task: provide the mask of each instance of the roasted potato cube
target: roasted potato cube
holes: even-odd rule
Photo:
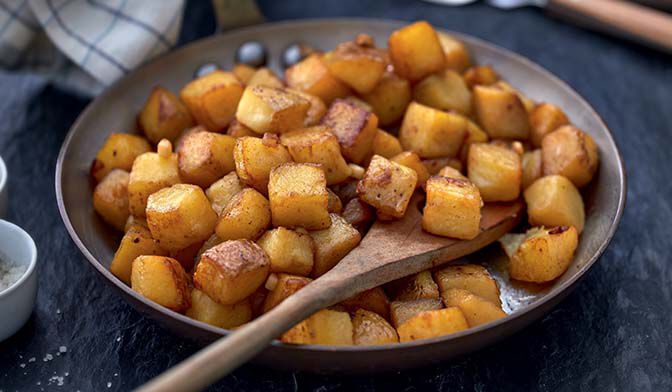
[[[448,111],[454,111],[466,115],[470,115],[472,108],[472,94],[461,75],[452,70],[446,70],[438,74],[433,74],[428,76],[413,87],[413,100],[421,104],[437,109]]]
[[[440,44],[445,55],[445,62],[446,68],[460,72],[461,72],[468,68],[471,64],[470,55],[464,44],[456,38],[451,35],[446,33],[438,32],[437,34]]]
[[[542,142],[542,147],[543,169],[544,175],[551,175],[555,174],[564,176],[574,183],[578,188],[587,185],[592,179],[597,169],[599,160],[597,146],[591,136],[577,128],[569,125],[561,127],[545,136]]]
[[[530,131],[530,141],[534,147],[541,147],[543,138],[548,134],[554,131],[564,125],[570,125],[569,120],[563,111],[558,107],[552,104],[546,103],[542,103],[534,107],[535,108],[529,113]]]
[[[343,205],[340,199],[331,189],[327,188],[328,196],[328,209],[329,213],[334,213],[338,214],[342,213]]]
[[[256,71],[255,68],[245,64],[235,64],[232,70],[232,72],[243,84],[247,84]]]
[[[444,304],[447,308],[456,307],[461,310],[469,326],[474,327],[499,319],[507,315],[499,306],[494,303],[468,291],[463,289],[450,289],[441,292],[441,296]]]
[[[309,234],[299,232],[287,229],[283,227],[280,227],[266,232],[257,242],[269,257],[271,265],[271,272],[284,272],[297,275],[306,276],[312,271],[314,259],[314,246],[313,241]]]
[[[284,89],[262,86],[253,86],[245,89],[236,112],[236,119],[240,122],[259,134],[268,133],[283,133],[303,126],[311,103],[301,96]]]
[[[235,195],[241,191],[243,187],[236,173],[235,172],[231,172],[215,182],[205,191],[206,195],[210,201],[212,209],[219,215],[221,215],[221,213]]]
[[[114,275],[125,283],[131,285],[131,277],[132,263],[137,257],[145,255],[151,255],[164,256],[168,253],[160,246],[159,242],[152,237],[151,233],[147,227],[141,224],[135,224],[131,225],[124,235],[116,252],[110,266],[110,270]]]
[[[410,83],[405,79],[398,76],[393,72],[388,71],[383,76],[373,90],[361,96],[371,107],[374,113],[378,117],[380,126],[387,126],[395,123],[400,120],[405,112],[406,108],[411,101],[411,90]]]
[[[432,26],[426,21],[419,21],[397,30],[390,35],[388,41],[389,54],[394,67],[395,72],[399,75],[413,82],[421,79],[430,74],[440,71],[445,67],[446,57],[436,32]]]
[[[506,250],[510,257],[509,274],[512,279],[529,282],[542,283],[551,281],[562,275],[572,262],[573,256],[578,244],[578,232],[573,226],[557,226],[553,228],[531,228],[520,240],[518,246],[513,246]],[[506,242],[507,238],[503,238],[502,243]],[[522,236],[510,234],[506,236]]]
[[[403,152],[403,149],[400,142],[398,138],[391,134],[380,129],[378,129],[374,138],[372,149],[372,154],[376,154],[384,157],[389,159]]]
[[[437,235],[469,240],[475,238],[480,232],[481,208],[483,202],[478,188],[468,180],[438,176],[433,176],[428,180],[426,185],[427,199],[423,210],[422,227],[427,232]]]
[[[426,311],[419,314],[397,327],[397,331],[399,335],[400,342],[406,342],[415,340],[426,339],[450,334],[466,330],[469,326],[462,311],[456,307],[450,307],[445,309]]]
[[[234,117],[237,108],[243,92],[243,85],[233,73],[217,70],[192,81],[185,86],[180,93],[180,97],[198,123],[204,126],[210,131],[215,132],[224,130]]]
[[[447,167],[451,167],[459,171],[462,171],[462,162],[457,159],[444,157],[446,158],[423,159],[422,162],[427,169],[430,176],[438,174],[443,168]]]
[[[215,229],[217,236],[223,240],[247,239],[254,240],[264,233],[270,224],[271,220],[271,213],[269,201],[261,194],[255,190],[250,188],[245,188],[233,197],[222,211],[218,222]]]
[[[473,66],[466,70],[463,76],[465,81],[470,88],[472,88],[477,85],[491,85],[496,83],[499,79],[499,77],[492,67],[493,66],[487,65],[483,65],[481,66]]]
[[[151,151],[151,147],[147,140],[142,137],[134,135],[119,133],[112,133],[107,139],[104,145],[98,152],[91,166],[91,176],[99,183],[112,169],[118,169],[130,171],[133,165],[135,158],[144,153]]]
[[[351,171],[341,153],[339,142],[335,135],[331,133],[327,127],[323,126],[317,126],[290,132],[282,135],[281,140],[282,144],[286,146],[293,160],[300,163],[312,163],[319,164],[323,170],[327,180],[327,184],[332,185],[345,181],[349,176]]]
[[[230,136],[211,132],[204,131],[191,133],[182,140],[178,153],[178,167],[181,180],[185,182],[197,185],[203,188],[207,188],[218,179],[235,169],[235,163],[233,157],[233,150],[236,142],[234,138]]]
[[[265,282],[270,270],[270,262],[265,252],[256,244],[247,240],[234,240],[223,242],[204,252],[194,274],[194,286],[216,302],[223,305],[230,305],[238,303],[253,293]]]
[[[134,162],[130,173],[128,185],[129,207],[131,214],[137,217],[142,217],[146,216],[146,212],[147,200],[150,195],[164,188],[180,183],[177,154],[171,154],[167,157],[163,157],[157,153],[144,153],[136,158]]]
[[[334,310],[322,309],[283,335],[280,340],[287,343],[304,344],[335,345],[353,345],[353,327],[352,322],[348,313]]]
[[[312,279],[305,277],[281,273],[277,274],[278,278],[277,284],[275,286],[268,294],[265,299],[263,307],[263,311],[264,313],[269,311],[287,298],[295,293],[310,283]]]
[[[523,154],[521,162],[522,166],[522,189],[526,189],[535,181],[543,175],[542,168],[542,153],[541,149],[535,149],[537,150],[528,151]]]
[[[253,131],[249,128],[235,119],[231,121],[231,122],[227,130],[227,134],[235,138],[239,138],[245,136],[256,137],[260,137],[260,135]]]
[[[284,87],[284,83],[282,81],[273,71],[265,67],[263,67],[256,70],[245,84],[247,87],[262,86],[270,87],[275,88],[280,88]]]
[[[504,138],[526,140],[529,136],[530,127],[527,112],[523,104],[518,95],[514,92],[504,90],[491,86],[486,86],[476,85],[473,90],[473,102],[477,121],[481,125],[491,138]]]
[[[119,231],[124,231],[125,226],[130,214],[129,208],[128,189],[129,173],[120,169],[114,169],[106,175],[104,179],[96,185],[93,195],[93,205],[94,209],[103,219],[106,222]]]
[[[324,118],[322,120],[322,124],[326,126],[337,138],[341,147],[344,157],[355,163],[362,163],[370,154],[377,131],[378,121],[376,115],[351,103],[339,99],[333,102]]]
[[[396,330],[382,317],[375,313],[362,309],[357,309],[352,317],[353,331],[353,341],[355,345],[380,345],[399,342],[399,339]]]
[[[328,210],[328,200],[329,196],[327,191],[325,174],[318,165],[301,163],[287,163],[276,167],[271,171],[268,189],[273,226],[302,227],[309,230],[319,230],[327,228],[331,223]]]
[[[164,256],[147,255],[138,257],[132,262],[131,279],[131,285],[132,289],[147,298],[165,307],[178,312],[183,312],[190,307],[189,278],[183,268],[177,260]]]
[[[480,265],[469,264],[463,265],[454,265],[448,266],[434,272],[434,279],[438,285],[440,293],[452,289],[461,289],[466,290],[499,306],[501,305],[499,289],[496,282],[489,273],[487,269]]]
[[[430,271],[424,271],[389,283],[386,287],[392,294],[395,301],[409,301],[421,299],[439,299],[439,290],[437,285],[434,281]]]
[[[309,101],[310,105],[305,117],[304,122],[304,126],[309,127],[318,124],[325,114],[327,110],[327,107],[320,97],[318,97],[299,90],[288,89],[286,90],[290,92],[300,96],[304,98]]]
[[[449,178],[467,180],[469,179],[465,176],[458,170],[453,167],[449,166],[445,166],[447,167],[442,168],[438,173],[439,176]]]
[[[481,143],[488,142],[489,140],[488,134],[480,128],[477,124],[470,120],[467,120],[467,131],[465,139],[460,151],[459,157],[462,162],[467,162],[469,149],[471,144],[476,143]]]
[[[370,206],[362,201],[358,197],[349,201],[346,205],[342,213],[343,218],[350,224],[362,233],[365,233],[375,218],[374,212]]]
[[[381,287],[375,287],[375,288],[364,291],[340,303],[342,306],[351,311],[361,308],[375,313],[385,318],[389,318],[389,301],[384,291]]]
[[[313,54],[302,61],[294,65],[285,71],[285,79],[287,84],[290,88],[302,91],[318,97],[328,106],[334,99],[344,97],[350,94],[350,90],[347,85],[333,75],[329,70],[322,60],[320,54]]]
[[[585,219],[584,204],[581,196],[578,190],[571,181],[564,177],[559,175],[549,175],[541,178],[537,180],[525,190],[524,195],[527,206],[528,217],[531,225],[536,226],[545,226],[549,227],[558,226],[574,226],[579,234],[583,230]]]
[[[512,92],[518,96],[522,103],[528,115],[530,114],[536,105],[534,101],[512,86],[508,83],[502,80],[498,80],[494,85],[496,87],[502,90]]]
[[[315,245],[315,252],[314,265],[312,273],[312,277],[318,277],[324,274],[340,261],[344,257],[355,247],[359,244],[361,237],[360,233],[339,215],[334,214],[330,214],[331,224],[327,229],[316,231],[310,233]]]
[[[442,309],[444,307],[440,299],[419,299],[418,300],[406,301],[394,301],[390,303],[390,316],[392,324],[396,328],[415,316],[425,311]]]
[[[284,146],[280,144],[275,136],[266,133],[263,138],[245,137],[237,139],[234,149],[234,159],[236,167],[236,172],[241,182],[256,189],[264,194],[268,193],[268,183],[271,170],[275,167],[293,160]]]
[[[373,109],[371,105],[370,105],[365,101],[358,97],[351,95],[341,99],[347,103],[352,104],[356,106],[369,112],[373,112]]]
[[[212,210],[210,203],[202,189],[197,186],[185,184],[177,184],[153,193],[148,199],[146,211],[148,225],[153,237],[160,241],[162,246],[168,250],[180,250],[200,241],[204,241],[210,237],[214,230],[217,220],[217,214]]]
[[[139,124],[147,138],[153,143],[157,143],[162,139],[167,139],[171,141],[175,141],[182,131],[193,126],[194,122],[186,106],[180,101],[178,97],[171,92],[161,87],[155,87],[150,95],[138,117]]]
[[[364,177],[359,183],[357,187],[357,191],[360,198],[365,202],[373,206],[378,211],[396,218],[402,217],[405,212],[418,181],[418,176],[415,170],[382,157],[378,155],[374,155],[369,166],[366,171]]]
[[[189,317],[220,328],[229,329],[243,325],[252,319],[252,308],[249,299],[244,299],[243,301],[230,305],[222,305],[214,301],[203,292],[197,289],[193,289],[191,293],[191,306],[185,314]]]
[[[430,176],[430,174],[418,155],[414,152],[410,151],[404,151],[390,158],[390,161],[395,162],[412,169],[416,172],[417,176],[417,187],[424,187],[427,180]]]
[[[372,91],[385,72],[386,62],[383,55],[380,50],[374,47],[372,40],[357,40],[340,43],[334,50],[325,54],[323,60],[331,73],[360,94],[364,94]]]
[[[505,201],[509,201],[514,200],[519,197],[522,178],[522,169],[521,158],[517,153],[510,149],[492,144],[478,143],[473,143],[470,148],[468,157],[467,170],[469,180],[478,187],[484,202]]]
[[[467,132],[467,119],[459,114],[446,112],[425,106],[413,101],[408,107],[399,134],[400,141],[405,150],[412,150],[423,158],[455,157],[459,151]]]

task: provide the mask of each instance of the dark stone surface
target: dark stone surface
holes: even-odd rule
[[[426,17],[433,24],[481,37],[529,57],[561,77],[591,102],[610,126],[625,158],[629,177],[628,206],[619,230],[607,252],[570,296],[542,320],[501,343],[459,360],[403,373],[362,377],[342,377],[284,373],[247,365],[220,382],[213,390],[497,390],[672,390],[672,340],[669,331],[672,326],[672,242],[668,225],[672,220],[672,172],[669,168],[669,150],[672,145],[672,59],[652,51],[560,23],[531,8],[505,13],[480,4],[459,8],[445,8],[416,1],[380,1],[340,0],[336,2],[268,1],[260,3],[269,20],[326,16],[364,16],[412,20]],[[9,219],[31,232],[39,249],[39,291],[36,309],[29,323],[14,337],[0,344],[0,391],[61,390],[128,390],[171,366],[195,351],[193,345],[169,334],[130,308],[113,290],[103,284],[69,238],[57,212],[53,182],[55,162],[60,145],[68,129],[88,101],[54,88],[30,74],[0,73],[0,153],[9,165],[11,198]],[[182,43],[212,33],[214,26],[207,1],[189,3]],[[67,346],[67,352],[58,356],[59,346]],[[52,360],[44,361],[46,354],[54,355]]]

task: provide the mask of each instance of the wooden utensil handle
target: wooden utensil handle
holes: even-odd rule
[[[553,13],[559,14],[585,27],[617,35],[652,46],[672,54],[672,17],[665,13],[643,6],[619,0],[549,0],[546,8]]]

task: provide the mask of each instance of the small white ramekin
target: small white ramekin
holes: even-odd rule
[[[7,190],[8,176],[7,169],[5,163],[0,156],[0,219],[4,219],[7,215],[8,203],[8,188]]]
[[[12,223],[0,219],[0,257],[5,258],[11,263],[27,265],[26,272],[12,285],[0,293],[0,338],[0,342],[15,334],[26,322],[30,316],[34,307],[37,291],[37,271],[36,267],[37,251],[34,241],[24,230]]]

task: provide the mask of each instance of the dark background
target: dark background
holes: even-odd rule
[[[342,377],[282,372],[246,365],[216,385],[217,390],[466,390],[672,390],[672,315],[672,247],[669,225],[672,221],[670,153],[672,134],[672,57],[586,31],[547,17],[541,10],[528,8],[504,13],[482,3],[450,9],[417,1],[267,1],[259,4],[268,21],[310,17],[363,16],[411,20],[426,19],[437,26],[477,36],[529,57],[569,83],[595,107],[612,129],[628,170],[628,203],[620,228],[607,251],[576,289],[566,300],[540,321],[507,340],[462,359],[417,370],[376,376]],[[8,219],[22,226],[35,238],[39,251],[39,290],[37,305],[31,320],[16,336],[0,344],[0,391],[56,390],[129,390],[182,360],[197,349],[188,342],[176,337],[136,312],[95,274],[68,236],[57,211],[53,180],[57,152],[70,126],[88,101],[52,86],[37,76],[0,71],[0,152],[9,167],[10,210]],[[190,1],[187,8],[180,43],[184,43],[211,34],[216,29],[208,1]],[[67,346],[67,353],[57,355],[60,346]]]

